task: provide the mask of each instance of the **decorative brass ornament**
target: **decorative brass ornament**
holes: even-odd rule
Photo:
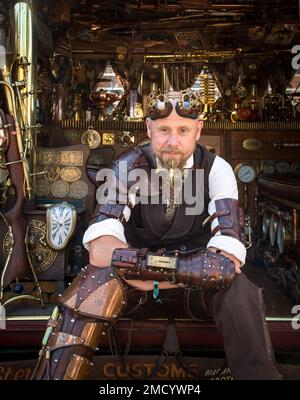
[[[147,266],[150,267],[158,268],[163,269],[169,269],[176,270],[177,262],[177,258],[175,257],[160,256],[152,255],[151,254],[147,256]]]
[[[83,152],[81,151],[62,151],[61,154],[61,164],[64,165],[83,166]]]
[[[105,145],[114,145],[115,143],[115,135],[112,131],[112,133],[103,133],[102,136],[102,144]]]
[[[81,177],[81,170],[77,167],[62,167],[60,171],[60,176],[62,180],[69,182],[74,182],[80,179]]]
[[[101,137],[99,132],[95,130],[94,130],[92,126],[89,126],[88,130],[84,132],[81,136],[81,143],[83,144],[87,144],[90,149],[96,149],[101,143]]]
[[[69,191],[69,184],[65,181],[61,179],[59,179],[51,184],[51,192],[55,197],[59,198],[63,198],[67,196]]]
[[[47,270],[52,265],[56,258],[57,252],[53,250],[47,245],[46,236],[46,225],[43,221],[37,220],[31,220],[28,224],[28,230],[27,235],[25,239],[28,244],[29,253],[31,260],[34,269],[37,274]],[[7,231],[3,243],[3,253],[5,258],[7,258],[11,244],[10,236]]]
[[[84,199],[88,194],[88,186],[84,181],[80,180],[79,180],[75,182],[73,182],[70,186],[70,194],[73,198],[80,199]]]
[[[258,139],[254,138],[249,138],[245,140],[244,139],[242,146],[243,144],[243,148],[250,151],[255,151],[259,150],[262,146],[262,141]]]
[[[38,154],[38,163],[42,165],[59,165],[61,162],[61,154],[60,152],[48,151],[40,151]]]
[[[135,138],[134,134],[128,131],[123,131],[121,135],[120,136],[120,140],[121,142],[123,147],[128,147],[130,145],[135,143]]]
[[[46,172],[48,180],[51,182],[53,182],[59,179],[60,175],[60,167],[58,166],[47,166],[46,168]]]
[[[36,178],[35,193],[38,196],[47,196],[49,195],[51,190],[50,188],[50,184],[48,179],[44,174],[44,176]]]

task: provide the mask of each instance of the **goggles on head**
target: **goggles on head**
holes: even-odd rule
[[[171,113],[173,109],[173,105],[170,100],[177,100],[175,107],[176,113],[182,117],[194,119],[198,119],[203,110],[203,104],[201,103],[199,94],[198,94],[188,89],[181,92],[171,92],[166,94],[153,92],[149,94],[149,100],[148,111],[150,120],[155,120],[160,118],[164,118],[168,117]]]

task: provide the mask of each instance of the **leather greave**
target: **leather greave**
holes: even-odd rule
[[[111,268],[99,268],[88,265],[75,279],[70,287],[66,290],[61,299],[62,311],[57,321],[49,320],[48,327],[52,327],[53,331],[47,343],[40,353],[40,358],[32,379],[76,380],[85,378],[93,367],[92,358],[101,343],[101,339],[105,336],[112,325],[117,321],[125,307],[126,303],[125,292],[121,280],[116,276]]]

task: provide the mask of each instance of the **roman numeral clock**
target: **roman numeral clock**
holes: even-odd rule
[[[76,224],[76,211],[74,206],[65,202],[63,202],[58,204],[54,204],[47,208],[46,218],[47,222],[47,242],[50,247],[55,250],[60,250],[64,249],[67,245],[74,231]]]

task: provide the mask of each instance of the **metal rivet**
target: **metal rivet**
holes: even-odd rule
[[[95,275],[92,275],[91,278],[94,279],[95,279]]]
[[[58,361],[58,359],[54,359],[54,362],[57,363]]]
[[[98,281],[98,284],[102,283],[100,282],[102,281]]]
[[[72,318],[71,321],[73,323],[76,321]]]

